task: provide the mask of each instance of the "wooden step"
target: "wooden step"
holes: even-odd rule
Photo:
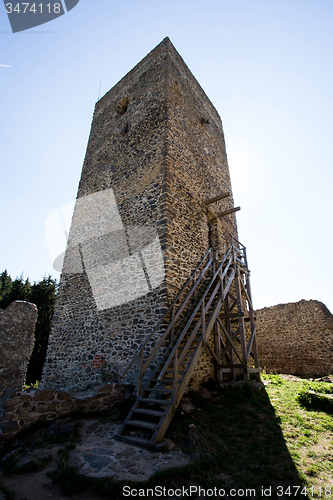
[[[161,417],[165,415],[165,412],[154,410],[147,409],[143,408],[132,409],[133,412],[152,416]]]
[[[132,426],[145,428],[155,430],[158,428],[158,424],[156,423],[147,422],[138,420],[125,420],[124,424]]]
[[[167,393],[173,393],[173,391],[172,389],[168,389],[159,387],[148,387],[150,388],[145,388],[143,392],[148,391],[156,392]]]
[[[150,447],[150,439],[136,436],[124,435],[115,435],[114,438],[121,441],[130,443],[145,447],[145,446]]]
[[[160,405],[166,405],[170,404],[171,400],[165,400],[159,399],[147,398],[142,397],[138,398],[138,401]]]

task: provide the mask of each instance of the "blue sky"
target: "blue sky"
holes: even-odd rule
[[[52,267],[45,235],[45,221],[51,213],[75,199],[95,104],[101,83],[102,96],[167,35],[171,40],[219,112],[224,128],[235,201],[242,209],[237,215],[240,239],[248,248],[254,304],[256,308],[305,299],[318,299],[333,311],[333,281],[331,261],[333,196],[332,141],[333,89],[333,4],[331,0],[212,0],[144,1],[80,0],[79,4],[65,15],[51,22],[24,32],[12,34],[4,5],[0,4],[0,196],[1,220],[0,271],[7,269],[13,278],[22,273],[33,281],[49,274],[59,277]]]

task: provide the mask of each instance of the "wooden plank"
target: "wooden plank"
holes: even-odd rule
[[[255,367],[258,369],[260,368],[259,357],[256,339],[256,335],[254,335],[253,340],[252,349],[254,356]],[[255,327],[255,321],[256,319],[254,315],[254,312],[250,311],[249,312],[250,322],[251,326],[251,330],[252,332]],[[249,297],[252,299],[251,289],[250,282],[250,278],[248,274],[246,277],[246,286],[248,293]],[[245,262],[247,262],[246,250],[244,247],[244,254]],[[260,381],[260,373],[257,373],[256,378],[257,381]],[[252,305],[253,303],[251,299]]]
[[[137,408],[133,410],[133,412],[138,413],[139,413],[152,416],[161,417],[165,415],[165,412],[161,412],[161,411],[147,409],[141,408]]]
[[[254,312],[254,311],[251,298],[250,298],[243,282],[243,280],[240,280],[240,282],[242,286],[244,292],[246,296],[246,300],[248,301],[251,311]]]
[[[240,361],[241,362],[243,361],[237,350],[235,345],[229,334],[220,319],[221,318],[217,318],[218,321],[229,342],[233,350]]]
[[[145,398],[142,397],[138,398],[138,401],[142,402],[155,404],[162,405],[168,405],[170,402],[170,400],[155,399],[151,398]]]
[[[207,205],[208,205],[215,202],[230,196],[230,192],[223,192],[218,195],[212,198],[210,198],[204,201],[204,204]]]
[[[137,420],[125,420],[125,423],[130,426],[141,427],[155,430],[158,426],[158,424],[154,423]]]
[[[249,359],[250,354],[252,346],[252,345],[256,332],[256,325],[255,325],[251,334],[251,335],[247,349],[247,362]]]
[[[231,214],[240,210],[242,208],[240,207],[235,207],[235,208],[228,210],[224,212],[218,213],[216,215],[217,217],[221,217]]]
[[[174,358],[173,375],[173,411],[176,411],[177,407],[177,395],[178,375],[178,349],[177,347],[173,360]]]
[[[218,315],[221,317],[219,318],[225,319],[240,318],[238,317],[244,316],[245,313],[244,312],[242,313],[237,313],[230,314],[228,315],[224,314]]]
[[[219,299],[215,306],[215,307],[210,317],[207,325],[205,335],[206,333],[206,338],[209,336],[212,329],[217,318],[219,313],[222,306],[222,302],[221,299]]]
[[[209,299],[207,305],[206,305],[204,314],[206,314],[207,313],[209,309],[211,304],[213,301],[218,290],[221,285],[221,283],[219,280],[213,291],[210,298]],[[204,299],[203,302],[204,304]]]
[[[215,352],[218,360],[221,361],[221,343],[218,328],[219,330],[219,326],[217,320],[214,325],[214,342]]]
[[[247,359],[246,338],[246,334],[245,330],[244,317],[239,317],[239,331],[241,343],[242,363],[247,365]],[[243,308],[241,292],[241,287],[240,283],[241,279],[240,277],[238,267],[235,279],[235,283],[237,302],[238,313],[243,313]],[[248,380],[248,374],[245,368],[244,370],[244,381],[247,382]]]
[[[151,438],[150,442],[153,444],[160,442],[163,438],[169,426],[174,414],[173,407],[171,406],[165,418],[160,424],[160,425]]]
[[[228,317],[231,313],[230,306],[230,298],[228,294],[225,299],[225,313]],[[228,350],[225,355],[230,364],[234,364],[234,352],[232,348],[231,347],[230,352],[229,354]],[[226,322],[226,328],[229,333],[230,331],[230,335],[234,334],[233,333],[231,326],[231,321],[227,317]],[[231,379],[235,381],[235,372],[233,368],[231,371]],[[223,358],[221,354],[221,363]],[[233,336],[231,340],[234,340]],[[223,379],[223,374],[222,377]]]
[[[245,364],[219,364],[219,368],[224,369],[222,368],[234,369],[238,368],[243,369],[247,368],[247,365]]]
[[[230,309],[231,311],[234,308],[237,303],[237,299],[229,292],[228,291],[228,295],[233,302],[233,303]]]

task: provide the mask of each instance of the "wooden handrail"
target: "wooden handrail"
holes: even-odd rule
[[[206,289],[203,295],[200,300],[197,304],[192,314],[178,339],[165,364],[165,367],[170,363],[173,357],[175,352],[178,347],[196,315],[202,303],[215,281],[217,276],[221,270],[227,259],[232,248],[232,245],[228,251],[223,260],[220,264],[218,268]],[[224,278],[230,265],[232,261],[232,258],[230,258],[223,274],[222,280]],[[166,368],[164,368],[159,375],[158,380],[162,379]],[[229,286],[225,289],[225,296],[229,289],[231,282],[230,280]],[[202,322],[199,318],[198,323]],[[220,287],[216,287],[217,289]],[[219,283],[220,286],[220,280]]]
[[[246,248],[235,236],[230,233],[229,233],[232,238],[232,240],[237,242],[239,246],[240,245],[243,249],[247,249]]]
[[[140,348],[134,356],[121,375],[120,379],[125,375],[139,356],[141,352],[146,346],[158,329],[162,324],[167,316],[171,311],[184,292],[187,287],[191,282],[200,268],[203,264],[205,260],[209,254],[209,259],[205,268],[211,264],[212,260],[212,248],[210,248],[205,255],[197,267],[176,297],[153,330],[146,338]],[[178,320],[179,315],[177,312],[173,319],[173,324]],[[202,279],[201,272],[196,283],[199,283],[200,279]],[[165,338],[163,334],[163,341]],[[158,345],[161,343],[159,341]],[[156,345],[154,351],[157,347]],[[149,358],[152,359],[150,355]],[[197,286],[195,283],[195,287]]]
[[[162,380],[169,365],[173,360],[174,368],[178,367],[186,356],[201,326],[202,331],[199,342],[206,342],[206,331],[210,331],[222,304],[229,291],[232,282],[238,271],[239,264],[244,265],[242,259],[246,260],[245,247],[236,238],[232,237],[232,243],[223,259],[214,273],[207,286],[205,285],[203,294],[195,305],[191,316],[177,338],[163,367],[159,372],[157,380]],[[140,355],[139,380],[139,388],[141,388],[143,376],[151,362],[167,339],[168,335],[172,338],[175,331],[175,325],[202,281],[206,278],[207,272],[212,266],[212,249],[210,248],[175,299],[170,305],[154,329],[146,338],[131,361],[122,374],[122,378]],[[143,361],[145,347],[163,323],[170,312],[172,312],[172,316],[164,332],[145,361]],[[221,295],[208,321],[206,329],[205,317],[220,290]],[[180,346],[191,325],[193,325],[193,330],[179,353]],[[176,407],[177,395],[177,389],[174,376],[174,388],[173,403]],[[194,319],[201,307],[202,313],[199,319]],[[232,345],[237,355],[238,353],[234,345]],[[226,275],[231,270],[231,276]],[[194,284],[188,289],[194,279]],[[220,279],[216,280],[220,273]],[[208,300],[205,298],[210,294]],[[253,339],[253,334],[249,344]],[[235,255],[239,254],[240,258]]]

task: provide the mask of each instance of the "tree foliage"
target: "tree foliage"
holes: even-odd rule
[[[6,269],[0,275],[0,308],[4,309],[11,303],[16,300],[24,300],[35,304],[38,309],[38,317],[35,330],[35,343],[28,367],[26,384],[34,384],[37,380],[41,380],[42,370],[45,358],[53,313],[57,289],[57,281],[50,276],[44,277],[42,281],[31,283],[28,278],[24,280],[22,275],[14,280],[8,274]]]

